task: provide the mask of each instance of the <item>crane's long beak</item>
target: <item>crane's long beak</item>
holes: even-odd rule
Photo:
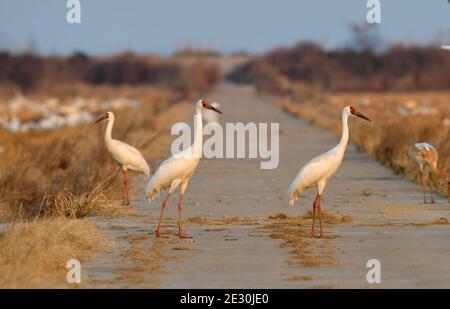
[[[356,116],[367,121],[371,122],[371,121],[368,117],[363,114],[359,112],[358,113],[357,111]]]
[[[210,105],[209,104],[206,108],[214,111],[220,114],[222,114],[222,112],[216,108]]]
[[[94,122],[97,123],[101,121],[106,119],[106,115],[103,115]]]

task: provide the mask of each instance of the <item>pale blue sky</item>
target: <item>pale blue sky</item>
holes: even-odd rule
[[[20,51],[27,47],[32,39],[36,42],[38,51],[45,54],[52,53],[70,53],[77,49],[94,54],[106,54],[131,49],[140,52],[156,52],[166,54],[189,43],[195,46],[212,47],[225,52],[244,50],[252,52],[262,52],[277,46],[291,45],[295,42],[309,40],[322,44],[329,49],[345,45],[349,39],[348,25],[352,22],[364,22],[367,10],[366,6],[367,0],[201,0],[80,0],[82,7],[82,23],[78,25],[71,25],[66,22],[66,0],[0,0],[0,47]],[[402,41],[407,42],[418,42],[428,44],[436,40],[439,32],[445,33],[444,40],[450,40],[450,5],[447,0],[382,0],[382,23],[379,27],[380,34],[386,42]]]

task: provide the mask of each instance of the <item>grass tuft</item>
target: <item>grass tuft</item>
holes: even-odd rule
[[[87,223],[81,220],[59,219],[40,219],[25,223],[10,223],[0,237],[0,274],[0,288],[52,288],[69,287],[66,280],[67,271],[65,267],[67,261],[73,258],[78,259],[82,263],[93,253],[99,251],[106,245],[100,232]]]

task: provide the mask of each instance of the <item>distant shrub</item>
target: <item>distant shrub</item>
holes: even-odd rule
[[[383,91],[392,90],[396,91],[415,90],[437,90],[450,89],[450,55],[445,51],[432,47],[412,47],[394,46],[380,54],[375,53],[368,49],[360,51],[347,49],[343,50],[325,51],[313,44],[299,44],[293,47],[276,49],[238,68],[227,77],[236,82],[250,82],[255,83],[268,91],[287,90],[284,88],[280,89],[279,85],[280,77],[295,82],[299,81],[319,86],[324,90],[335,91]]]
[[[128,52],[108,57],[91,57],[79,51],[68,57],[59,57],[55,56],[43,57],[31,54],[13,55],[6,52],[0,52],[0,83],[8,83],[16,85],[23,91],[27,92],[42,86],[52,87],[57,84],[81,82],[93,85],[152,85],[190,92],[203,92],[217,82],[221,74],[217,65],[199,61],[192,63],[184,63],[170,59],[163,59],[157,56],[145,55],[138,55]]]

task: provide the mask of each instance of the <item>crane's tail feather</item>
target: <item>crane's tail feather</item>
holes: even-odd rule
[[[154,186],[152,182],[150,182],[147,187],[146,190],[146,194],[148,201],[149,202],[153,201],[159,194],[160,190]]]
[[[298,198],[300,193],[298,190],[290,190],[289,193],[289,205],[292,207],[294,207],[294,205]]]
[[[149,202],[153,201],[155,198],[159,196],[159,194],[167,189],[167,187],[163,187],[159,185],[159,184],[152,181],[150,181],[146,189],[146,195]]]
[[[298,197],[293,197],[295,198],[291,198],[289,201],[289,205],[290,207],[294,207],[296,200],[297,202]]]
[[[158,195],[159,197],[159,192],[150,192],[152,193],[147,193],[147,199],[149,203],[153,201]]]
[[[151,187],[147,187],[146,196],[147,196],[148,202],[150,202],[154,200],[159,194],[159,190],[155,190],[157,189]]]

